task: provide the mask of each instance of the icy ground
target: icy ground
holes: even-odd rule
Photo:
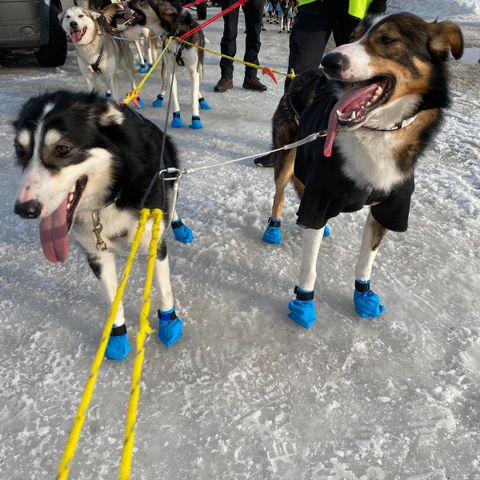
[[[480,263],[479,66],[452,62],[452,104],[441,132],[419,164],[409,232],[388,235],[381,248],[372,278],[389,311],[376,320],[361,320],[353,313],[353,271],[366,212],[345,214],[331,222],[332,236],[323,243],[318,265],[317,323],[308,332],[293,324],[285,315],[298,272],[300,233],[295,224],[296,198],[290,188],[287,195],[283,246],[271,247],[260,241],[269,214],[273,189],[272,172],[247,162],[184,178],[181,185],[180,213],[193,228],[197,239],[189,246],[170,241],[173,284],[178,310],[185,322],[184,338],[167,351],[153,335],[147,345],[132,480],[252,479],[357,480],[472,480],[480,478]],[[74,250],[65,266],[52,266],[42,257],[36,221],[22,221],[12,213],[19,172],[13,162],[11,123],[25,99],[51,88],[84,89],[73,51],[63,69],[41,69],[29,58],[0,70],[0,480],[52,478],[60,459],[107,313],[96,281],[78,248]],[[241,90],[242,68],[236,68],[235,89],[223,95],[211,92],[219,76],[218,59],[207,54],[204,93],[215,109],[203,114],[204,131],[180,130],[172,132],[185,166],[202,166],[270,148],[270,119],[283,89],[267,80],[269,91],[263,94]],[[84,480],[117,479],[133,354],[123,364],[104,362],[70,477]],[[262,37],[261,62],[284,71],[287,59],[287,38],[270,25]],[[132,343],[140,305],[144,267],[138,263],[124,299]],[[464,28],[468,47],[480,47],[479,17],[469,10]],[[189,120],[188,83],[184,75],[180,81],[184,120]],[[222,24],[214,24],[206,31],[212,48],[218,47]],[[158,77],[148,82],[142,96],[148,103],[155,97]],[[163,126],[164,111],[147,107],[143,113]]]

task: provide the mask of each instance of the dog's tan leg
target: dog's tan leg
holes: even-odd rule
[[[367,219],[362,239],[359,256],[355,270],[356,279],[362,281],[366,281],[370,280],[373,264],[380,244],[387,231],[387,229],[378,223],[374,218],[370,212]]]
[[[292,177],[292,182],[299,198],[302,199],[303,197],[304,189],[304,185],[294,174]]]
[[[279,219],[281,218],[284,206],[284,192],[286,186],[292,178],[293,175],[296,149],[294,149],[287,152],[278,152],[273,155],[284,156],[283,161],[278,161],[274,156],[275,182],[276,191],[275,192],[271,218],[275,219]]]

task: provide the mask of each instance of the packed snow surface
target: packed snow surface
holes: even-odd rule
[[[332,236],[324,241],[319,255],[316,304],[318,322],[307,332],[287,319],[287,307],[299,272],[300,232],[294,221],[298,200],[289,187],[284,215],[284,244],[272,247],[261,242],[274,191],[272,170],[255,167],[250,161],[183,177],[178,209],[197,237],[190,246],[169,240],[173,287],[178,312],[185,322],[184,337],[167,351],[153,335],[147,343],[133,464],[132,480],[242,479],[367,480],[471,480],[480,478],[480,243],[479,66],[451,62],[452,103],[440,132],[419,162],[408,233],[388,235],[382,244],[373,273],[374,287],[389,310],[379,318],[366,321],[355,316],[352,299],[355,261],[367,211],[342,215],[330,222]],[[85,89],[72,49],[64,68],[42,69],[29,59],[0,70],[0,165],[0,480],[53,478],[86,380],[107,313],[100,288],[79,248],[74,248],[66,265],[50,265],[41,254],[37,221],[23,221],[12,213],[20,172],[13,162],[13,122],[23,102],[33,95],[58,88]],[[236,67],[235,88],[223,95],[211,92],[219,77],[218,58],[207,55],[202,92],[215,109],[201,114],[205,129],[171,131],[185,167],[199,167],[270,149],[271,117],[284,88],[263,77],[269,88],[264,94],[242,90],[243,67]],[[124,363],[104,362],[71,472],[71,479],[92,480],[117,478],[134,353]],[[463,30],[472,47],[478,47],[479,2],[466,1],[401,2],[427,8],[437,5],[443,15],[464,13],[469,19]],[[280,70],[287,69],[288,37],[269,24],[262,36],[261,63]],[[125,307],[133,346],[146,265],[138,261],[125,295]],[[184,120],[190,120],[189,83],[184,72],[179,81]],[[148,106],[158,92],[158,75],[148,81],[141,95]],[[218,48],[222,25],[218,22],[207,28],[211,48]],[[165,111],[147,107],[143,113],[163,128]],[[239,30],[239,56],[243,54],[243,24]]]

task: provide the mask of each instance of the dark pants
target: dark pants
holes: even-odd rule
[[[290,36],[290,48],[288,73],[293,68],[296,74],[319,67],[326,45],[332,32],[337,46],[349,42],[350,36],[360,20],[348,14],[348,0],[317,0],[299,7]],[[291,81],[287,77],[285,84],[285,91]]]
[[[246,33],[246,43],[244,61],[259,65],[258,56],[261,46],[260,37],[263,13],[263,0],[249,0],[243,7],[245,17]],[[221,52],[232,57],[236,56],[236,40],[238,29],[239,7],[223,17],[224,21],[224,30],[221,42]],[[222,57],[220,61],[221,77],[228,79],[233,79],[233,61],[226,59]],[[253,78],[257,76],[257,70],[251,67],[245,67],[245,78]],[[223,11],[237,0],[221,0],[220,4]]]

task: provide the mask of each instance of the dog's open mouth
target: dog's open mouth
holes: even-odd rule
[[[392,94],[395,84],[394,78],[385,76],[383,77],[378,77],[368,80],[354,83],[351,89],[342,97],[338,101],[333,108],[330,114],[328,126],[328,134],[324,149],[324,155],[330,158],[334,140],[339,126],[343,129],[357,128],[363,124],[367,119],[369,113],[386,103]]]
[[[145,25],[146,20],[146,16],[140,11],[130,7],[130,10],[128,18],[128,23],[130,26],[141,25]]]
[[[39,229],[42,248],[45,256],[51,263],[60,262],[65,262],[68,257],[69,249],[69,241],[68,234],[73,224],[74,214],[87,184],[88,179],[85,175],[77,180],[60,206],[52,213],[41,220]]]
[[[75,30],[70,32],[70,36],[71,40],[74,44],[78,43],[83,37],[85,34],[87,30],[87,27],[82,28],[84,29],[79,30]]]

